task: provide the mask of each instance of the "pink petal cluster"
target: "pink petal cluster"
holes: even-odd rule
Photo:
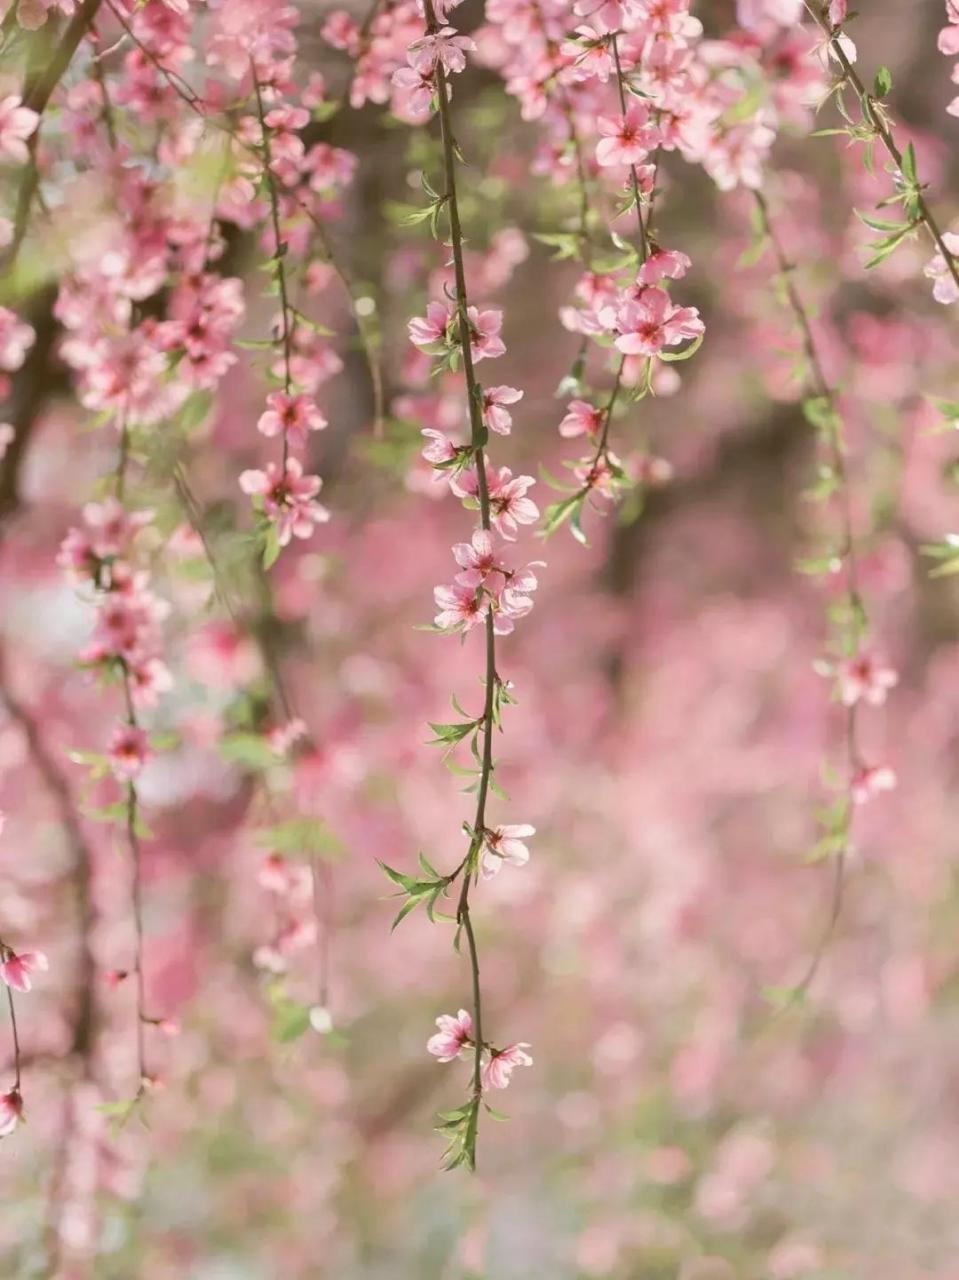
[[[267,396],[267,409],[258,420],[257,429],[267,437],[283,436],[291,448],[301,449],[305,446],[309,432],[325,429],[328,424],[326,418],[317,406],[313,397],[305,394],[292,394],[277,390]]]
[[[37,112],[23,105],[20,96],[10,95],[0,99],[0,161],[4,160],[19,164],[25,164],[29,156],[27,141],[35,131],[40,118]]]
[[[664,289],[654,286],[632,289],[618,308],[608,310],[603,314],[611,330],[616,333],[615,346],[625,355],[657,356],[664,348],[679,345],[685,340],[700,338],[704,332],[704,325],[696,308],[676,306]]]
[[[0,1095],[0,1137],[6,1137],[13,1133],[21,1122],[23,1115],[23,1100],[18,1088],[13,1088]]]
[[[456,1015],[442,1015],[436,1019],[436,1024],[439,1029],[427,1042],[427,1051],[442,1062],[452,1061],[461,1056],[463,1048],[472,1044],[472,1017],[468,1011],[460,1009]]]
[[[851,707],[862,701],[875,706],[883,705],[889,692],[898,682],[898,673],[870,652],[862,652],[840,663],[836,672],[839,697],[844,706]]]
[[[454,557],[461,570],[450,586],[437,586],[434,590],[435,601],[440,611],[434,620],[435,625],[445,630],[468,630],[487,617],[488,610],[493,609],[495,633],[503,635],[511,633],[517,620],[526,616],[533,607],[531,596],[538,584],[534,569],[542,564],[537,562],[518,570],[512,569],[497,556],[491,531],[480,529],[474,532],[470,543],[456,544],[453,548]]]
[[[275,528],[280,547],[288,545],[292,537],[307,539],[312,536],[315,526],[329,520],[329,512],[315,499],[323,483],[319,476],[304,476],[302,463],[294,457],[288,457],[284,468],[273,462],[268,463],[265,470],[250,469],[240,474],[239,483],[243,492],[261,500],[266,517]]]
[[[14,952],[10,947],[1,947],[0,952],[0,979],[11,989],[27,994],[32,988],[32,974],[45,971],[50,967],[47,958],[43,952],[36,951]]]
[[[525,1042],[519,1042],[503,1049],[491,1051],[482,1071],[482,1086],[486,1091],[492,1088],[503,1089],[508,1087],[514,1069],[519,1066],[531,1066],[534,1059],[526,1052],[531,1046]]]
[[[99,504],[88,504],[83,511],[84,526],[70,529],[61,546],[58,563],[79,586],[93,586],[96,611],[93,639],[81,651],[81,660],[87,667],[109,669],[118,663],[129,678],[132,699],[136,705],[150,708],[171,685],[171,676],[161,656],[163,646],[162,625],[169,612],[169,605],[152,591],[148,572],[132,563],[136,534],[153,520],[151,511],[127,512],[115,498]]]
[[[627,166],[634,167],[644,163],[659,141],[660,136],[657,126],[651,122],[649,109],[644,103],[634,100],[628,104],[625,113],[615,116],[600,116],[597,123],[601,139],[596,148],[596,159],[600,166]]]
[[[488,878],[498,873],[504,864],[519,867],[526,865],[529,859],[529,851],[524,841],[535,834],[535,828],[528,824],[507,824],[484,830],[482,868],[484,876]]]
[[[938,250],[924,268],[924,275],[934,281],[933,293],[935,300],[947,306],[959,300],[959,287],[943,253]],[[945,232],[942,237],[945,248],[950,256],[954,268],[959,262],[959,232]]]

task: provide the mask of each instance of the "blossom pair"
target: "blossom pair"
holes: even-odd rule
[[[539,516],[539,510],[527,494],[536,481],[533,477],[523,475],[514,477],[510,469],[487,466],[486,472],[490,519],[493,528],[507,540],[513,540],[518,532],[518,526],[535,523]],[[452,476],[450,482],[451,491],[459,497],[479,500],[479,482],[475,468],[471,468]]]
[[[628,290],[618,305],[605,308],[600,314],[600,318],[610,331],[615,333],[615,347],[625,355],[656,356],[665,348],[675,346],[688,339],[698,339],[704,334],[704,325],[696,308],[675,306],[666,290],[654,285],[647,286],[640,283]]]
[[[238,480],[243,492],[259,500],[267,520],[275,527],[278,544],[282,547],[288,545],[292,537],[306,539],[312,536],[315,526],[330,519],[329,511],[315,499],[323,484],[319,475],[304,476],[302,465],[298,459],[290,457],[282,468],[274,462],[268,463],[265,470],[254,469],[243,471]]]
[[[438,354],[441,349],[454,349],[459,344],[459,312],[455,307],[435,301],[429,303],[425,317],[415,317],[408,322],[408,332],[411,343]],[[479,310],[476,306],[468,306],[467,313],[470,347],[473,361],[499,357],[505,353],[506,347],[500,336],[503,321],[502,312],[494,309]]]
[[[495,612],[494,630],[499,634],[510,634],[515,620],[528,614],[533,607],[530,595],[538,586],[533,564],[517,571],[510,568],[496,554],[490,530],[480,529],[474,532],[471,543],[454,544],[453,555],[461,570],[450,586],[437,586],[434,590],[434,599],[440,611],[435,620],[435,625],[445,630],[458,629],[467,631],[486,617],[491,607]]]
[[[464,1050],[474,1044],[472,1018],[468,1010],[460,1009],[456,1015],[442,1015],[435,1020],[439,1030],[427,1041],[427,1051],[442,1062],[449,1062],[461,1057]],[[481,1086],[484,1091],[494,1088],[504,1089],[509,1085],[513,1070],[518,1066],[532,1066],[532,1058],[526,1051],[531,1047],[525,1042],[519,1042],[499,1050],[485,1044],[483,1048],[484,1061],[481,1070]]]

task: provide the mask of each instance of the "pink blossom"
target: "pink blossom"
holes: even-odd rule
[[[952,22],[940,31],[938,39],[938,48],[941,53],[947,56],[954,56],[959,55],[959,23]]]
[[[605,410],[582,400],[573,400],[568,404],[566,414],[559,425],[559,434],[565,438],[573,438],[581,435],[596,436],[601,430],[605,417]]]
[[[398,92],[395,96],[393,104],[394,113],[402,118],[410,118],[413,122],[427,119],[432,111],[432,106],[435,93],[435,85],[432,72],[422,73],[409,66],[398,68],[391,77],[391,84]]]
[[[492,526],[504,537],[511,540],[517,535],[519,525],[535,523],[539,516],[539,509],[525,494],[536,483],[532,476],[513,476],[510,468],[503,468],[498,471],[489,467],[487,476]]]
[[[892,769],[886,766],[871,766],[863,765],[857,769],[851,781],[850,793],[854,803],[858,805],[864,804],[879,794],[895,789],[897,782],[896,775]]]
[[[633,166],[641,164],[656,144],[658,133],[657,127],[649,122],[649,108],[636,100],[632,100],[627,106],[625,114],[613,117],[599,116],[597,126],[602,138],[596,149],[596,160],[603,167],[618,165]]]
[[[486,829],[483,834],[483,852],[482,869],[484,877],[491,877],[499,871],[504,863],[519,867],[525,865],[529,859],[529,851],[523,841],[535,834],[535,828],[528,824],[510,824]]]
[[[632,460],[630,468],[638,483],[653,487],[659,487],[667,483],[673,478],[674,469],[671,463],[663,458],[648,454],[644,454]]]
[[[26,163],[29,157],[27,140],[34,132],[39,121],[39,113],[22,105],[22,99],[16,95],[10,95],[0,100],[0,160],[4,159],[20,164]]]
[[[345,10],[340,9],[333,11],[327,16],[321,29],[321,35],[332,47],[345,51],[353,58],[358,54],[360,46],[360,28],[354,18]]]
[[[427,1051],[443,1062],[453,1061],[460,1056],[464,1047],[472,1043],[472,1018],[468,1011],[460,1009],[456,1015],[442,1015],[435,1020],[439,1030],[427,1041]]]
[[[512,1073],[516,1067],[532,1065],[533,1059],[526,1051],[531,1047],[527,1042],[519,1042],[498,1051],[493,1051],[482,1069],[482,1087],[486,1090],[493,1088],[504,1089],[509,1085]]]
[[[267,733],[267,740],[272,750],[278,755],[283,756],[287,755],[295,744],[308,736],[307,724],[300,717],[294,717],[284,723],[273,727]]]
[[[16,314],[7,308],[0,306],[0,369],[11,372],[20,368],[23,363],[26,353],[33,345],[36,334],[31,326],[20,321]]]
[[[308,897],[311,892],[312,882],[311,874],[308,866],[302,863],[295,863],[276,853],[271,853],[264,858],[260,865],[257,875],[258,884],[266,890],[281,896],[289,896],[301,898]]]
[[[461,0],[433,0],[433,9],[437,19],[440,23],[445,23],[448,17],[450,10],[458,6]]]
[[[525,617],[533,608],[531,593],[537,589],[539,583],[533,568],[542,566],[543,562],[534,562],[522,569],[508,575],[498,599],[494,628],[497,634],[504,635],[513,632],[515,621]]]
[[[664,278],[680,279],[685,276],[691,265],[691,259],[685,254],[678,251],[657,249],[649,255],[645,262],[641,265],[637,274],[637,282],[644,285],[655,285]]]
[[[505,575],[508,571],[496,556],[491,533],[484,529],[478,529],[473,532],[471,542],[455,544],[452,549],[455,561],[465,571],[457,577],[457,581],[472,587],[480,585],[495,571]]]
[[[506,347],[499,335],[503,319],[502,312],[492,309],[481,310],[471,305],[467,312],[469,323],[471,352],[475,362],[485,358],[494,358],[505,354]]]
[[[835,27],[839,26],[846,20],[848,7],[847,0],[830,0],[828,14],[830,23]]]
[[[697,338],[703,334],[704,326],[696,308],[682,308],[673,304],[668,293],[657,287],[649,287],[641,290],[636,298],[629,298],[619,309],[615,316],[615,328],[619,331],[614,343],[620,351],[630,355],[656,355],[666,346],[674,346],[689,338]]]
[[[488,603],[484,594],[472,586],[457,581],[449,586],[438,586],[434,588],[435,603],[440,611],[433,620],[436,626],[445,630],[460,629],[467,631],[484,619],[488,611]]]
[[[429,428],[424,428],[421,433],[428,441],[422,452],[422,458],[436,466],[456,460],[457,449],[443,432]]]
[[[898,674],[870,653],[862,653],[839,664],[837,673],[840,701],[849,708],[861,700],[873,705],[881,705],[885,702],[888,691],[898,683]]]
[[[924,275],[934,281],[933,296],[939,302],[946,305],[954,303],[959,299],[959,288],[956,284],[951,270],[943,254],[938,250],[924,268]],[[959,233],[945,232],[942,237],[946,249],[951,256],[954,264],[959,262]]]
[[[18,1089],[15,1087],[0,1096],[0,1137],[6,1137],[13,1133],[22,1119],[23,1113],[23,1104],[21,1095]]]
[[[291,394],[281,391],[274,391],[267,396],[268,409],[259,418],[257,428],[264,436],[271,437],[284,433],[290,447],[299,449],[305,446],[308,432],[324,429],[329,424],[311,396],[303,394]]]
[[[523,391],[504,385],[486,388],[483,397],[483,422],[490,430],[504,435],[509,434],[512,424],[512,417],[505,406],[516,403],[523,397]]]
[[[409,46],[408,59],[411,67],[421,75],[429,75],[433,72],[438,61],[447,73],[458,73],[464,71],[466,64],[466,53],[476,50],[475,42],[468,37],[457,35],[454,29],[448,26],[440,28],[435,34],[428,34]]]
[[[447,340],[447,331],[451,316],[450,308],[436,301],[428,303],[426,316],[411,319],[407,326],[410,341],[418,346],[427,347]]]
[[[588,25],[581,25],[575,28],[575,35],[579,39],[569,39],[563,42],[560,50],[564,56],[572,60],[571,74],[578,80],[598,79],[603,84],[607,83],[613,71],[614,65],[609,46],[599,31]]]
[[[118,725],[114,732],[108,751],[108,757],[115,776],[122,781],[130,781],[138,775],[146,760],[148,753],[148,740],[145,731],[132,725]]]
[[[110,497],[100,503],[87,503],[83,509],[83,518],[89,532],[92,548],[96,556],[102,559],[114,557],[126,552],[132,539],[140,529],[150,524],[154,513],[146,508],[131,513],[116,498]]]
[[[50,967],[46,956],[42,951],[17,953],[9,948],[3,948],[4,959],[0,963],[0,976],[7,986],[23,993],[30,992],[32,984],[30,975],[37,971],[46,971]]]
[[[590,457],[581,461],[574,466],[573,473],[578,482],[588,491],[607,499],[615,498],[619,485],[619,480],[613,468],[621,465],[615,456],[608,451],[605,455],[598,458]]]
[[[315,500],[322,483],[319,476],[304,476],[302,464],[295,458],[289,457],[283,473],[277,463],[269,462],[265,471],[248,470],[241,473],[239,480],[241,489],[249,495],[262,499],[264,513],[275,526],[280,547],[288,545],[292,536],[303,540],[312,536],[315,526],[329,520],[329,512]]]

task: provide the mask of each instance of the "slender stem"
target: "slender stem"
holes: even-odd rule
[[[486,432],[482,420],[482,390],[476,378],[472,355],[462,235],[456,185],[455,143],[452,129],[447,78],[443,64],[437,61],[435,72],[445,176],[445,189],[455,281],[459,339],[466,385],[471,432],[471,445],[476,467],[481,524],[484,530],[491,529],[491,510],[484,452]],[[494,703],[497,680],[494,617],[490,607],[485,618],[486,650],[482,756],[470,854],[465,866],[457,910],[457,919],[466,936],[472,977],[473,997],[473,1097],[477,1105],[482,1093],[482,1056],[484,1045],[482,1029],[482,1005],[478,951],[471,917],[469,896],[485,834],[486,805],[493,768],[492,739],[494,724]],[[435,35],[439,29],[432,0],[424,0],[428,33]]]
[[[867,89],[841,43],[843,32],[841,26],[833,27],[828,17],[828,8],[808,0],[804,0],[805,7],[826,35],[831,49],[842,69],[844,79],[853,90],[859,102],[864,119],[875,131],[893,162],[903,183],[908,185],[903,169],[903,156],[883,112],[876,109],[875,100]],[[955,256],[947,247],[937,220],[922,191],[917,184],[916,205],[920,217],[943,259],[955,284],[959,289],[959,265]]]
[[[133,971],[135,976],[137,1005],[136,1016],[137,1031],[136,1036],[138,1071],[138,1085],[137,1096],[141,1095],[150,1077],[146,1066],[145,1027],[150,1020],[147,1015],[143,956],[144,950],[144,936],[142,890],[142,861],[139,828],[139,799],[135,781],[129,780],[126,786],[126,837],[132,861],[133,878],[132,889],[132,910],[135,934],[134,961]],[[123,686],[128,726],[135,731],[139,730],[128,669],[124,663]]]
[[[10,717],[21,729],[26,740],[28,753],[54,803],[60,824],[67,837],[73,857],[72,877],[74,881],[81,952],[78,968],[78,1002],[73,1018],[73,1034],[71,1052],[87,1059],[92,1049],[95,1029],[95,960],[92,949],[93,908],[91,890],[92,853],[85,839],[67,780],[43,738],[36,718],[10,689],[0,657],[0,698]]]
[[[649,255],[648,237],[642,214],[641,198],[637,173],[635,165],[630,164],[631,183],[636,210],[640,241],[641,260],[645,262]],[[613,32],[610,37],[616,71],[618,94],[622,113],[625,118],[627,110],[625,86],[618,45],[617,33]]]
[[[377,343],[370,334],[365,318],[358,309],[357,287],[350,274],[341,262],[335,251],[327,229],[321,220],[305,201],[297,200],[313,226],[327,262],[339,280],[348,299],[370,376],[374,411],[373,434],[378,439],[382,437],[386,411],[384,383]]]
[[[289,395],[292,383],[291,363],[292,327],[290,323],[290,309],[284,260],[286,245],[281,238],[279,199],[275,178],[272,169],[272,158],[269,133],[265,120],[265,113],[261,87],[254,60],[251,55],[250,65],[261,132],[261,146],[265,180],[268,193],[274,237],[274,262],[282,309],[282,327],[281,334],[284,368],[284,392]],[[283,441],[283,466],[285,471],[289,450],[287,434],[284,430]]]
[[[150,48],[139,39],[119,9],[111,1],[107,0],[107,6],[130,40],[161,75],[178,96],[196,113],[204,119],[208,119],[202,105],[202,100],[183,77],[165,65]]]
[[[786,298],[800,332],[803,349],[816,394],[828,404],[832,417],[827,436],[831,465],[837,481],[842,542],[841,557],[845,566],[852,622],[850,638],[857,653],[861,648],[864,610],[860,593],[857,551],[848,474],[839,427],[834,423],[841,421],[836,394],[827,378],[816,343],[808,310],[794,282],[794,269],[772,220],[767,200],[761,191],[755,190],[754,195],[762,226],[772,248],[784,287]],[[841,830],[842,844],[836,853],[830,907],[826,921],[804,975],[793,990],[793,999],[798,998],[807,990],[818,970],[841,915],[853,814],[852,783],[861,760],[858,738],[858,706],[854,703],[845,710],[845,746],[847,769],[845,808]]]
[[[131,893],[135,937],[133,970],[136,986],[136,1037],[138,1072],[137,1098],[141,1097],[150,1078],[146,1066],[145,1041],[145,1026],[149,1019],[146,1012],[145,986],[143,966],[144,937],[142,903],[142,862],[139,829],[139,798],[135,782],[131,779],[126,783],[125,806],[125,824],[127,844],[131,857],[133,879]],[[129,428],[125,418],[121,426],[120,443],[114,477],[116,498],[123,501],[129,459]],[[140,730],[132,689],[129,667],[122,659],[122,683],[127,724],[134,733]]]
[[[14,1089],[16,1093],[20,1093],[21,1079],[21,1048],[19,1038],[15,1003],[11,987],[7,986],[6,991],[11,1024],[12,1037],[14,1053],[15,1080]]]

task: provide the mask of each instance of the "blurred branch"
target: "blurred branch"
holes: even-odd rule
[[[0,651],[0,700],[25,737],[29,756],[52,799],[72,855],[72,875],[76,904],[80,945],[80,960],[77,973],[79,998],[72,1020],[73,1032],[70,1054],[86,1058],[91,1050],[94,1028],[95,961],[90,946],[93,917],[91,895],[92,852],[84,836],[68,782],[43,738],[36,718],[14,693],[8,682],[4,657]]]
[[[53,370],[54,343],[58,327],[53,315],[53,304],[56,294],[55,288],[50,288],[37,295],[23,317],[35,331],[35,340],[13,382],[9,420],[14,429],[14,434],[0,463],[0,523],[11,515],[20,507],[20,477],[30,439],[48,395],[60,383]]]

